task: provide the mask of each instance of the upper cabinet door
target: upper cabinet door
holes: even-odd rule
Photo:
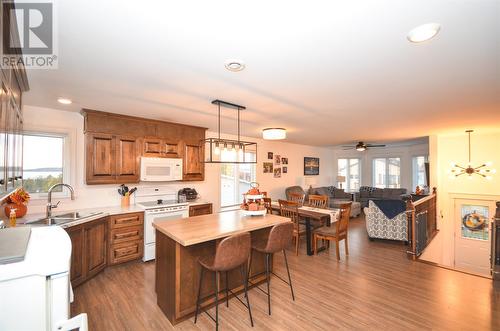
[[[86,134],[86,180],[87,184],[97,184],[116,183],[116,168],[115,137],[107,134]]]
[[[203,161],[204,151],[204,145],[192,144],[186,143],[184,144],[183,167],[183,180],[188,181],[200,181],[204,180],[204,165]]]
[[[144,138],[143,141],[143,156],[154,157],[161,157],[163,156],[162,145],[162,140],[158,138]]]
[[[139,157],[140,155],[138,145],[138,139],[134,137],[120,136],[116,136],[116,174],[118,182],[126,182],[130,183],[139,181]]]

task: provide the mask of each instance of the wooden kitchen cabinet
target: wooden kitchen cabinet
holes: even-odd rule
[[[183,181],[204,181],[205,168],[204,159],[204,143],[206,128],[166,122],[84,109],[81,113],[84,117],[84,126],[86,150],[86,184],[114,184],[138,182],[140,178],[140,157],[167,157],[183,159]]]
[[[199,143],[195,144],[189,143],[184,143],[183,164],[183,181],[200,181],[204,180],[204,171],[205,165],[203,161],[204,155],[204,145]]]
[[[189,217],[196,216],[211,214],[213,213],[212,205],[211,203],[207,203],[205,204],[193,205],[189,206]]]
[[[147,138],[149,137],[143,139],[143,156],[152,157],[167,157],[176,158],[180,157],[179,143],[174,141],[169,141],[165,139],[155,138]]]
[[[86,184],[93,184],[133,183],[139,181],[139,160],[138,139],[131,136],[118,136],[109,134],[93,133],[86,133]]]
[[[108,217],[105,217],[78,225],[72,226],[65,229],[71,239],[72,247],[70,277],[72,285],[76,286],[93,277],[105,268],[107,264],[107,249]]]
[[[108,241],[109,245],[108,256],[108,264],[113,265],[137,259],[142,258],[144,246],[143,238],[144,228],[144,215],[141,211],[140,213],[131,213],[111,216],[109,224],[110,228]]]

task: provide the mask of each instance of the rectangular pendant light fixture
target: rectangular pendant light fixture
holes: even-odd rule
[[[240,111],[246,109],[246,107],[239,105],[216,99],[211,102],[218,106],[218,136],[205,139],[203,142],[205,145],[206,155],[204,163],[219,163],[242,164],[257,164],[257,143],[255,142],[242,141],[240,138]],[[237,120],[238,130],[237,140],[221,138],[220,134],[221,112],[221,106],[228,108],[237,110]]]

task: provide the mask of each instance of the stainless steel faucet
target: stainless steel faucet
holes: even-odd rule
[[[48,189],[48,199],[46,207],[46,218],[51,218],[52,214],[52,209],[57,208],[60,202],[59,200],[54,206],[52,203],[52,192],[55,188],[60,186],[67,187],[69,190],[71,194],[71,200],[74,200],[74,191],[73,187],[68,184],[60,183],[59,183],[52,186]]]

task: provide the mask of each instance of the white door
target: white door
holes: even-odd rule
[[[494,215],[495,207],[495,201],[474,199],[455,199],[455,210],[454,214],[455,230],[455,269],[484,276],[490,277],[491,229],[491,220]]]

